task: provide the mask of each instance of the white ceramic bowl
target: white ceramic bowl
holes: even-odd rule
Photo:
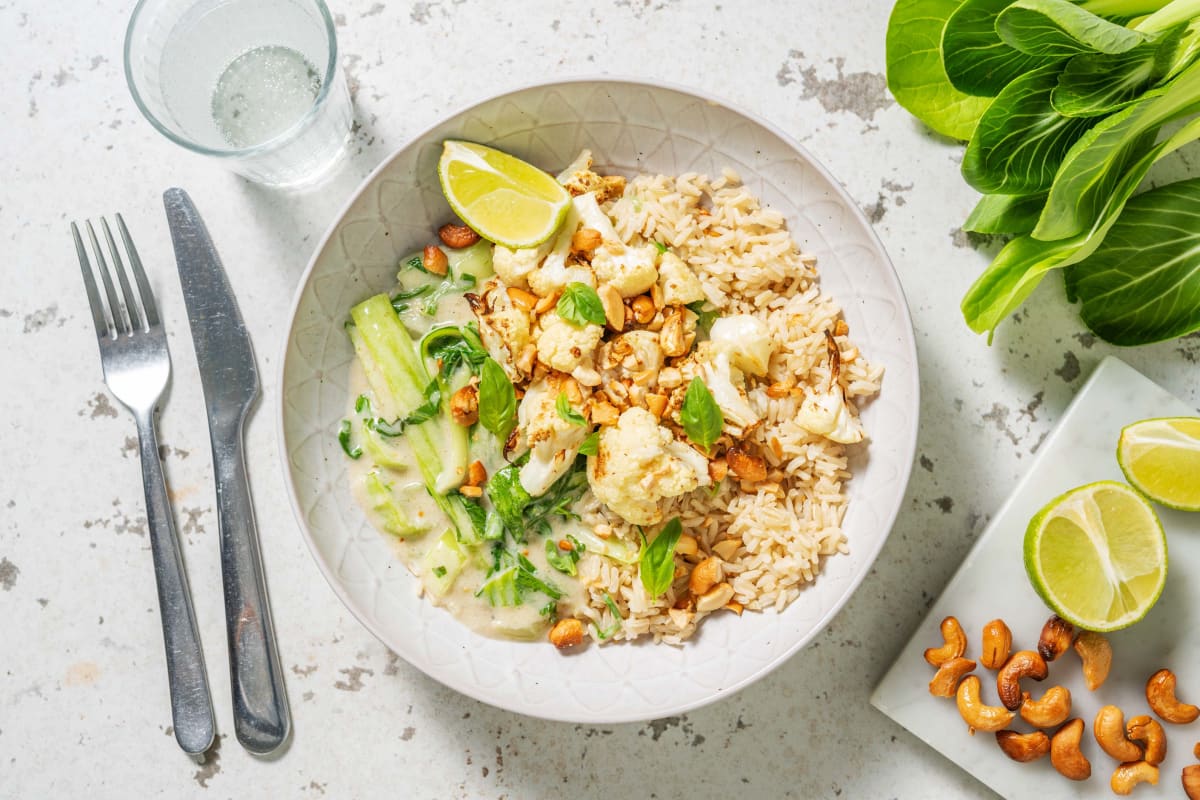
[[[769,672],[820,632],[862,581],[889,533],[906,488],[915,449],[918,414],[918,378],[914,338],[902,290],[886,254],[854,202],[816,160],[775,127],[722,103],[680,89],[605,78],[541,85],[496,97],[450,117],[393,154],[368,177],[327,233],[306,272],[297,295],[281,368],[280,443],[294,511],[318,565],[342,601],[388,647],[436,680],[483,702],[532,716],[587,723],[645,720],[681,713],[730,694]],[[873,441],[855,456],[845,525],[851,554],[826,559],[819,577],[785,612],[718,615],[705,621],[699,634],[681,648],[647,643],[594,646],[563,656],[546,643],[505,642],[478,636],[417,595],[417,582],[391,552],[383,535],[371,528],[349,494],[345,458],[335,437],[346,407],[348,367],[354,354],[342,327],[352,304],[392,286],[399,258],[429,242],[437,226],[453,218],[439,188],[436,165],[446,137],[491,144],[553,172],[569,163],[584,147],[592,150],[598,167],[627,174],[699,172],[716,176],[724,166],[735,168],[751,191],[784,214],[801,249],[817,255],[823,289],[841,303],[855,341],[868,358],[887,367],[882,391],[861,413]]]

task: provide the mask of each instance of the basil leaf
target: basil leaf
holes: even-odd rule
[[[505,441],[516,424],[516,415],[517,407],[514,388],[501,366],[490,357],[483,361],[480,373],[479,396],[479,422],[499,439]]]
[[[682,407],[680,419],[685,432],[690,440],[707,451],[721,434],[724,422],[721,410],[703,381],[695,376],[688,387]]]
[[[592,432],[581,444],[578,451],[581,455],[592,456],[598,454],[599,436],[599,432]]]
[[[645,546],[639,560],[639,572],[642,585],[650,596],[656,598],[666,592],[670,587],[674,578],[674,553],[676,545],[682,533],[682,527],[679,517],[674,517],[666,524],[652,542]]]
[[[556,400],[556,410],[558,414],[562,419],[570,424],[577,426],[585,426],[587,423],[585,418],[577,411],[571,407],[570,402],[565,392],[560,392]]]
[[[550,538],[546,538],[545,546],[547,562],[557,570],[570,576],[575,576],[577,572],[576,565],[580,558],[581,553],[574,549],[564,551]]]
[[[338,435],[338,441],[346,455],[352,459],[356,460],[361,457],[362,453],[361,448],[356,446],[351,448],[350,444],[351,428],[351,422],[348,420],[342,420]]]
[[[582,327],[589,323],[600,325],[604,325],[606,320],[604,310],[596,290],[586,284],[578,282],[571,282],[565,287],[556,307],[559,316],[576,327]]]

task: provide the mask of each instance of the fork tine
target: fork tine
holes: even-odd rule
[[[102,338],[111,337],[112,333],[104,312],[104,305],[97,288],[88,256],[76,222],[72,222],[70,226],[77,251],[89,304],[98,337]]]
[[[88,220],[86,225],[93,252],[108,301],[114,328],[118,336],[129,333],[130,329],[124,316],[121,311],[121,305],[117,297],[104,255],[99,243],[92,222]]]
[[[127,311],[132,333],[142,329],[137,304],[126,271],[123,260],[113,238],[111,230],[106,218],[101,217],[101,222],[104,235],[113,263],[113,267],[123,294],[125,310]]]
[[[159,317],[154,296],[146,276],[138,253],[121,214],[117,212],[116,216],[117,226],[125,247],[138,289],[148,326],[153,327],[159,325]]]

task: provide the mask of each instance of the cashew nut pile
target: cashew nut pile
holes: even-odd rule
[[[1012,650],[1012,632],[1002,619],[995,619],[983,626],[978,664],[996,672],[996,692],[1000,705],[990,705],[983,697],[983,681],[974,672],[978,663],[967,656],[968,636],[955,616],[945,617],[940,626],[943,644],[926,650],[923,657],[937,670],[928,687],[932,696],[953,698],[970,734],[980,731],[994,733],[999,748],[1012,760],[1025,763],[1049,755],[1055,770],[1072,781],[1089,780],[1093,766],[1081,749],[1087,725],[1079,715],[1071,719],[1072,699],[1069,689],[1055,684],[1036,698],[1021,685],[1024,680],[1043,681],[1049,675],[1049,665],[1073,648],[1080,659],[1084,683],[1093,692],[1106,681],[1112,664],[1112,647],[1103,635],[1089,631],[1076,632],[1073,625],[1055,615],[1045,623],[1035,650]],[[1168,669],[1161,669],[1149,678],[1144,693],[1152,715],[1142,714],[1126,719],[1123,710],[1111,704],[1101,707],[1093,720],[1092,733],[1100,750],[1117,762],[1109,782],[1116,795],[1129,795],[1139,783],[1158,784],[1160,766],[1167,754],[1167,733],[1163,723],[1186,725],[1200,719],[1200,707],[1176,698],[1176,675]],[[1200,762],[1184,768],[1180,777],[1185,794],[1191,800],[1200,800]],[[1017,716],[1034,730],[1023,732],[1010,728]],[[1192,754],[1200,761],[1200,742],[1196,743]]]

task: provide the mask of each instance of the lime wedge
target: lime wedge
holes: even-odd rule
[[[562,223],[570,203],[570,195],[552,176],[517,158],[490,147],[464,141],[446,140],[438,166],[438,173],[444,195],[452,208],[464,222],[483,238],[513,249],[533,247],[547,240]]]
[[[1024,542],[1024,561],[1030,580],[1043,601],[1060,616],[1083,629],[1105,632],[1124,628],[1144,618],[1163,590],[1167,571],[1167,545],[1162,526],[1149,503],[1133,489],[1119,482],[1103,481],[1076,488],[1049,503],[1029,523]]]
[[[1148,497],[1168,507],[1188,511],[1200,511],[1200,431],[1200,417],[1176,417],[1143,420],[1127,426],[1121,431],[1117,451],[1118,462],[1129,483]]]

